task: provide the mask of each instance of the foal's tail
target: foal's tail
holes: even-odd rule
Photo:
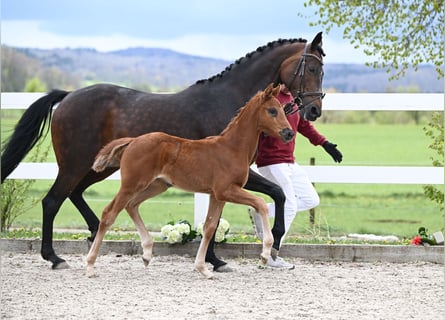
[[[51,120],[51,112],[54,106],[65,98],[70,92],[59,90],[54,90],[45,96],[40,98],[32,104],[25,112],[16,126],[12,135],[8,140],[7,144],[4,151],[1,156],[1,184],[8,177],[30,150],[31,150],[41,137],[47,134]]]
[[[135,138],[125,137],[127,138],[122,138],[114,140],[109,143],[102,148],[96,156],[95,160],[93,164],[92,169],[97,172],[104,171],[107,167],[120,168],[120,161],[123,153],[126,148]]]

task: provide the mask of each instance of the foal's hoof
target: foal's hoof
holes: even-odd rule
[[[202,273],[202,275],[207,279],[211,280],[216,279],[213,273],[209,271]]]
[[[215,278],[213,273],[211,271],[204,267],[200,267],[200,268],[195,267],[196,270],[207,279],[213,279]]]
[[[258,268],[261,269],[266,269],[267,267],[267,265],[268,259],[263,258],[265,257],[260,256],[260,258],[258,262]]]
[[[59,270],[68,269],[70,268],[69,264],[65,261],[63,261],[59,262],[53,263],[52,268],[54,270]]]
[[[97,277],[97,275],[94,269],[94,267],[87,267],[86,271],[86,275],[88,278],[92,278]]]
[[[144,266],[147,267],[149,265],[150,261],[149,259],[143,258],[142,259],[144,263]]]

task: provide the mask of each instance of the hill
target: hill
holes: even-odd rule
[[[19,74],[25,74],[24,78],[37,76],[47,84],[48,89],[55,87],[72,89],[98,82],[110,82],[148,91],[176,91],[191,85],[198,80],[210,77],[224,70],[232,61],[189,55],[166,49],[154,48],[132,48],[109,52],[99,52],[93,49],[84,48],[76,49],[66,48],[46,50],[30,48],[14,48],[2,46],[2,91],[23,91],[25,80],[11,79]],[[409,70],[404,78],[396,81],[388,82],[388,75],[382,70],[373,69],[364,65],[350,64],[331,64],[327,61],[325,68],[324,89],[342,92],[378,92],[395,91],[399,87],[409,88],[422,92],[443,92],[443,80],[436,79],[434,67],[429,65],[421,66],[417,71]],[[16,72],[25,66],[27,70]]]

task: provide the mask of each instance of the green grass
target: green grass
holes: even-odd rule
[[[293,241],[341,236],[350,233],[393,234],[405,239],[416,234],[419,227],[423,226],[432,232],[442,229],[444,225],[443,212],[432,202],[423,195],[422,185],[363,184],[319,184],[315,186],[320,195],[321,203],[315,210],[315,225],[309,224],[309,212],[299,213],[289,233],[289,241]],[[424,125],[329,124],[315,123],[317,129],[331,141],[337,143],[344,156],[342,165],[421,166],[431,166],[431,158],[435,154],[427,147],[431,142],[422,131]],[[183,219],[193,222],[193,194],[171,189],[163,195],[145,202],[141,207],[141,214],[149,230],[159,231],[161,227],[169,221]],[[90,187],[85,194],[87,201],[98,216],[117,191],[119,186],[119,181],[104,181]],[[235,239],[248,239],[252,231],[246,208],[239,205],[227,204],[222,216],[231,223],[231,233],[237,235]],[[316,165],[334,165],[333,159],[320,147],[313,147],[303,136],[298,136],[297,143],[296,158],[301,165],[308,165],[310,157],[316,157]],[[86,229],[85,222],[71,203],[66,200],[55,220],[55,228],[63,228]],[[40,228],[42,219],[40,204],[19,216],[14,224],[14,228]],[[2,140],[16,121],[17,111],[2,111]],[[40,197],[48,191],[53,181],[42,180],[35,183],[29,196]],[[125,212],[118,217],[114,227],[118,230],[134,230],[133,224]],[[46,161],[55,161],[52,150]],[[46,142],[50,146],[49,136]]]

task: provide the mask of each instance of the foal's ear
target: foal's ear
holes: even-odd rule
[[[270,95],[274,95],[275,96],[274,92],[273,83],[272,83],[268,85],[264,91],[264,94],[266,98],[270,96]]]
[[[314,38],[312,41],[311,46],[311,51],[313,51],[317,49],[319,46],[321,49],[322,45],[322,32],[319,32]]]
[[[280,85],[278,85],[272,89],[272,95],[275,97],[277,97],[280,91]]]

